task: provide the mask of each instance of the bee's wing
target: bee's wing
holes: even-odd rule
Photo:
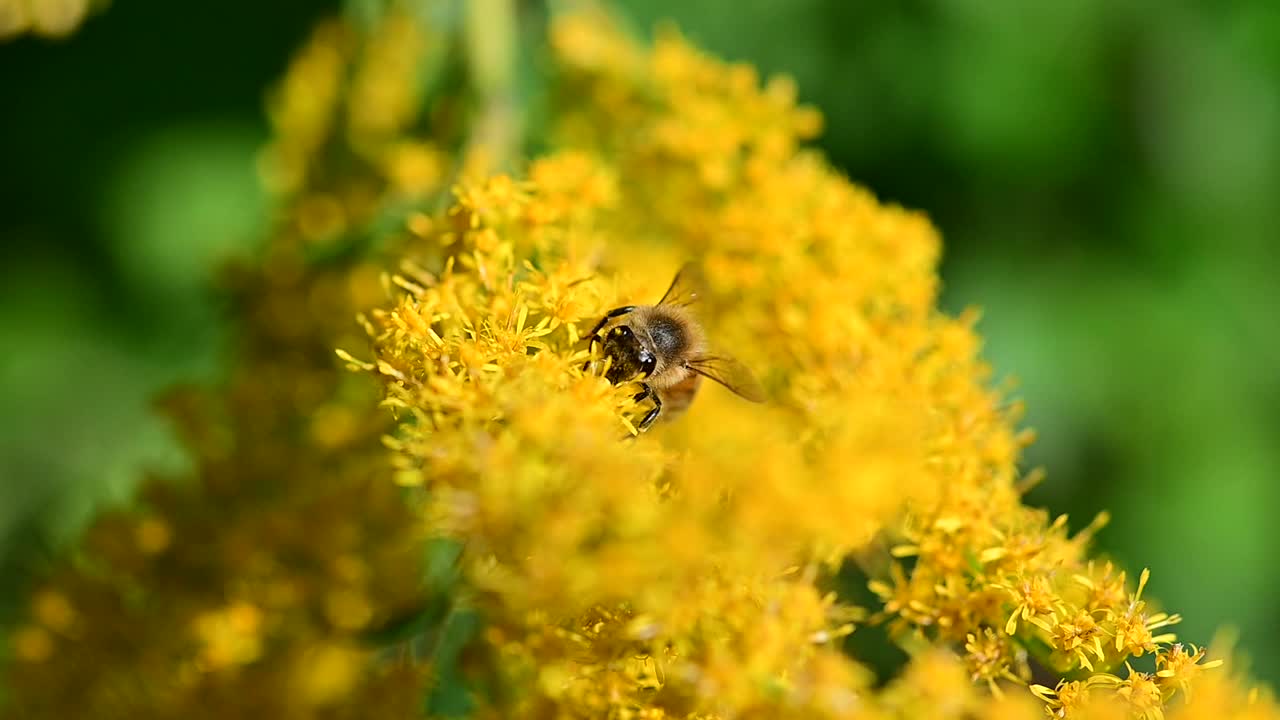
[[[669,288],[658,303],[658,305],[672,305],[687,306],[695,302],[702,293],[703,283],[701,275],[695,263],[689,262],[683,265],[675,276]]]
[[[734,393],[752,402],[763,402],[765,398],[764,390],[751,371],[744,365],[731,357],[721,356],[705,356],[687,362],[686,366],[694,372],[720,384]]]

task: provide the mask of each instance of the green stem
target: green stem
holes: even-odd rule
[[[518,20],[515,0],[465,0],[463,39],[470,83],[477,107],[472,123],[472,131],[468,141],[468,153],[479,149],[487,154],[489,170],[509,169],[519,156],[523,125],[516,87],[516,63],[518,52]]]

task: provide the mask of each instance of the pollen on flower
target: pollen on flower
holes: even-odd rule
[[[973,681],[987,684],[993,694],[998,695],[1003,694],[996,681],[1005,680],[1018,684],[1024,684],[1030,671],[1027,665],[1026,652],[1018,647],[1006,636],[998,634],[990,628],[985,628],[980,636],[971,633],[967,636],[965,644],[965,661]]]
[[[1199,675],[1204,670],[1222,666],[1225,660],[1219,659],[1204,661],[1207,650],[1191,645],[1184,646],[1180,643],[1175,643],[1156,656],[1156,676],[1161,685],[1170,690],[1176,688],[1189,696],[1192,687]]]

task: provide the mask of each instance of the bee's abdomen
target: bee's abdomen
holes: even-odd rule
[[[696,374],[690,373],[686,378],[665,389],[660,392],[663,403],[663,410],[662,419],[667,420],[675,419],[687,409],[696,395],[702,381],[702,377]]]

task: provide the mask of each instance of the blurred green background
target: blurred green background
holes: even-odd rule
[[[1083,524],[1104,508],[1114,516],[1100,547],[1129,568],[1152,568],[1151,593],[1188,617],[1179,634],[1202,644],[1222,625],[1236,626],[1258,677],[1280,682],[1280,518],[1280,281],[1280,2],[1253,0],[1226,3],[980,0],[853,1],[849,0],[627,0],[638,28],[672,17],[691,38],[718,54],[798,77],[803,99],[823,109],[828,125],[822,144],[834,163],[885,199],[928,212],[945,235],[944,304],[950,311],[977,304],[985,309],[982,328],[997,378],[1015,377],[1040,437],[1027,460],[1050,473],[1029,499]],[[179,4],[135,0],[116,3],[65,41],[23,37],[0,45],[0,562],[4,601],[12,602],[23,571],[69,538],[92,507],[124,500],[145,470],[182,467],[167,426],[150,413],[150,395],[174,382],[215,378],[227,329],[213,281],[222,260],[251,251],[268,212],[254,173],[254,155],[264,140],[263,94],[316,19],[335,10],[337,2]]]

